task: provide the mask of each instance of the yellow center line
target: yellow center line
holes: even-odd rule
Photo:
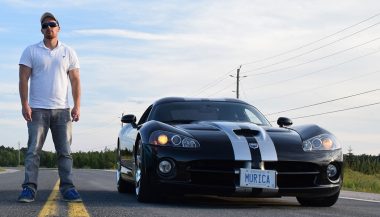
[[[59,199],[60,201],[59,190],[59,186],[60,180],[58,179],[48,199],[42,209],[38,215],[38,217],[59,217],[58,204],[57,206]],[[71,217],[90,217],[83,203],[84,202],[68,202],[68,216]]]
[[[47,202],[45,204],[39,214],[38,217],[47,217],[47,216],[51,217],[55,216],[59,216],[57,203],[56,203],[59,199],[59,178],[58,180],[53,188],[53,190],[48,198]]]
[[[69,202],[68,205],[69,206],[68,215],[70,217],[88,217],[90,216],[87,211],[83,203],[81,202]]]

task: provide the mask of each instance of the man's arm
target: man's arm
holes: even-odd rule
[[[80,73],[79,69],[73,69],[69,71],[69,76],[71,84],[72,90],[72,94],[73,98],[74,106],[71,111],[72,121],[78,121],[80,116],[80,102],[81,92],[80,77]]]
[[[24,65],[19,65],[19,91],[22,108],[22,114],[25,120],[28,121],[32,121],[32,111],[28,103],[28,82],[32,72],[32,69]]]

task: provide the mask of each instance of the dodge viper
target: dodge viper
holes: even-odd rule
[[[126,192],[135,193],[138,201],[143,202],[155,201],[162,197],[170,195],[198,194],[224,196],[251,197],[276,197],[289,196],[296,197],[299,203],[304,206],[333,206],[338,199],[343,180],[343,158],[341,145],[332,133],[314,124],[294,126],[291,120],[285,117],[278,118],[277,122],[278,126],[273,126],[257,108],[243,101],[236,99],[214,99],[167,97],[158,100],[148,107],[137,122],[135,115],[129,114],[121,117],[122,127],[118,135],[117,148],[117,190],[122,193]]]

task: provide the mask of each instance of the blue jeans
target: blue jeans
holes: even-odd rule
[[[62,193],[69,189],[74,187],[72,179],[72,167],[73,163],[70,146],[72,141],[72,126],[70,114],[70,109],[42,109],[32,108],[32,121],[27,123],[29,136],[28,141],[28,148],[25,160],[25,179],[22,186],[24,187],[28,186],[36,191],[37,189],[38,174],[40,162],[40,154],[46,138],[49,129],[50,128],[58,159],[58,171],[60,179],[60,190]]]

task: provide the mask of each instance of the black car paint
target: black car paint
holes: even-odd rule
[[[181,101],[183,98],[166,98],[158,101],[148,108],[144,115],[147,121],[140,120],[138,124],[132,124],[127,127],[132,127],[137,140],[142,140],[144,167],[144,171],[147,175],[150,183],[158,189],[164,190],[174,193],[182,192],[185,193],[209,193],[221,195],[228,195],[235,194],[235,188],[236,182],[225,186],[216,186],[211,183],[205,185],[193,184],[189,172],[194,164],[201,162],[205,163],[215,161],[224,164],[229,164],[235,161],[233,154],[232,147],[228,138],[225,133],[216,128],[203,123],[196,123],[171,125],[153,120],[155,118],[150,115],[154,107],[162,103],[167,103]],[[329,163],[333,163],[337,165],[340,170],[343,168],[343,158],[341,150],[310,152],[305,152],[302,148],[303,141],[323,133],[330,133],[316,125],[312,125],[294,126],[290,128],[280,128],[269,126],[262,126],[270,136],[275,146],[278,158],[278,162],[263,162],[267,169],[277,169],[280,177],[282,173],[286,175],[305,172],[314,173],[314,180],[311,186],[291,187],[283,187],[279,186],[279,191],[271,194],[271,196],[303,196],[307,197],[315,195],[324,196],[330,196],[339,192],[343,178],[343,171],[339,171],[341,175],[338,182],[334,183],[328,181],[325,174],[326,168]],[[196,139],[202,144],[200,148],[192,150],[181,148],[165,147],[152,145],[148,143],[150,134],[157,130],[161,130],[179,133]],[[158,162],[163,159],[168,159],[175,162],[176,168],[171,176],[161,176],[157,170]],[[125,167],[129,170],[134,170],[134,155],[132,156],[122,156],[121,166]],[[283,166],[279,164],[290,165],[304,164],[304,167],[300,167],[301,171],[285,171]],[[261,159],[252,157],[252,168],[260,168],[260,163]],[[262,196],[264,189],[256,189],[249,193],[250,196]],[[127,153],[126,150],[136,152],[135,147],[131,147],[119,146],[121,153]],[[130,181],[134,179],[133,173],[129,173],[129,178],[124,174],[122,176]],[[226,176],[236,176],[233,171],[224,171]],[[207,170],[198,172],[207,178]],[[243,166],[249,162],[237,162],[237,165]],[[237,100],[231,100],[231,102],[238,103],[247,103]],[[210,168],[209,172],[213,172],[214,168]],[[137,145],[137,141],[132,145]],[[254,152],[252,156],[257,156]]]

